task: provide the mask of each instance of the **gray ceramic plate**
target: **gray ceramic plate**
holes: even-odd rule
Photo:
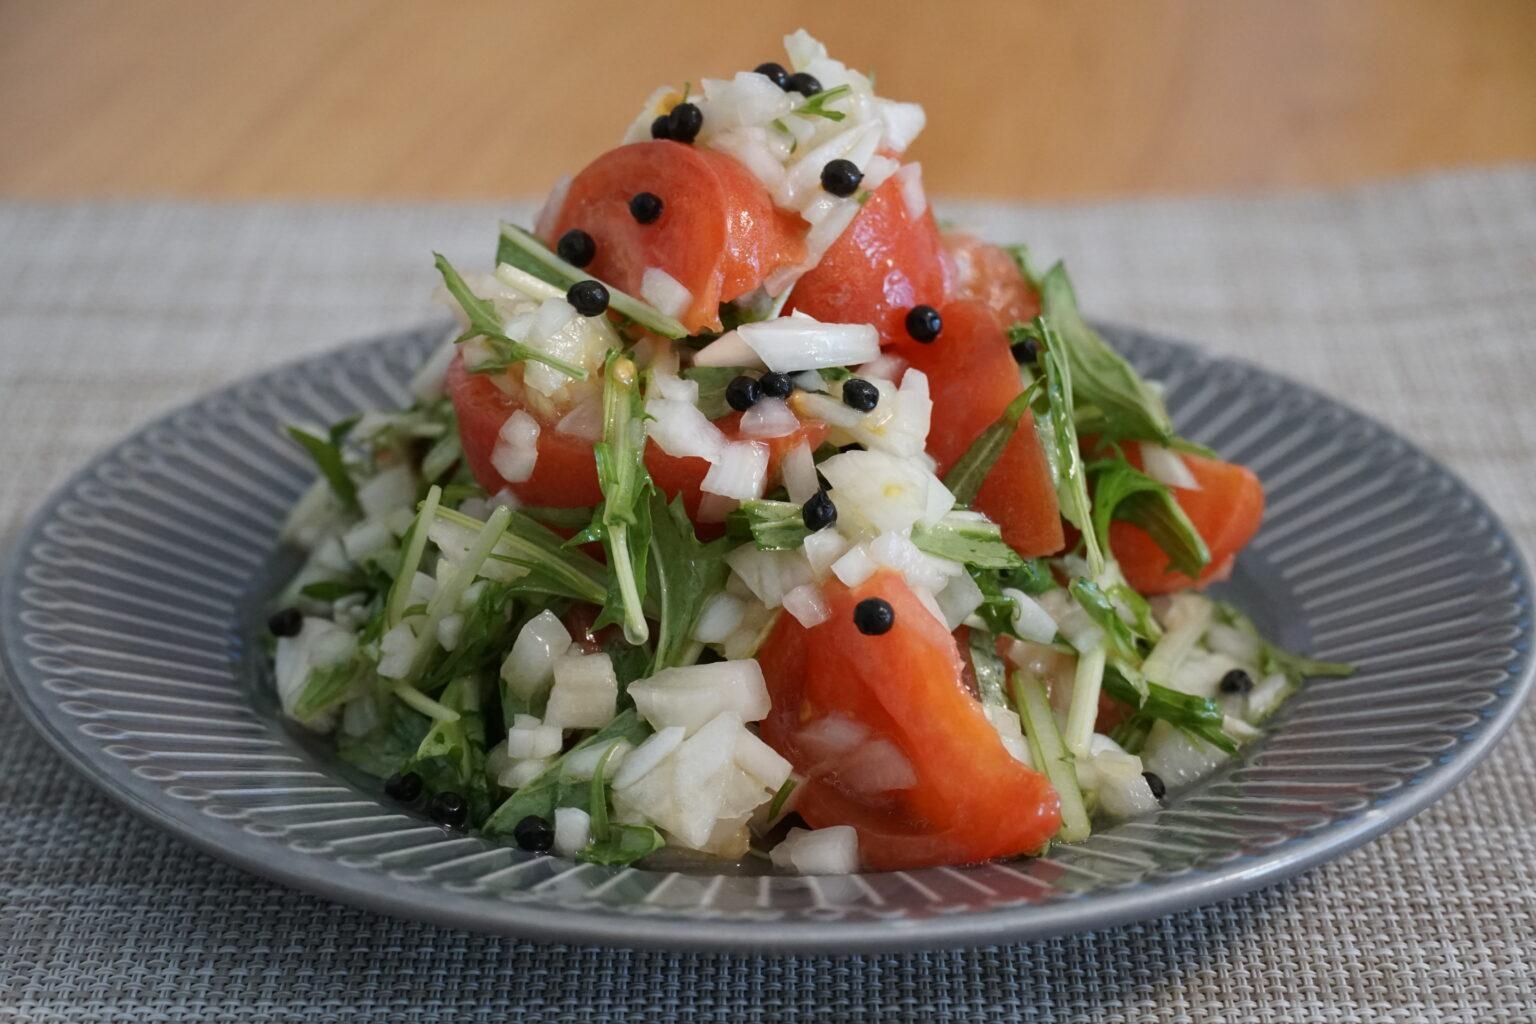
[[[1478,497],[1407,442],[1325,397],[1258,370],[1122,330],[1108,332],[1145,372],[1167,383],[1169,402],[1182,431],[1257,469],[1271,498],[1265,527],[1224,589],[1283,645],[1360,666],[1355,678],[1312,682],[1279,715],[1272,733],[1238,760],[1152,817],[1117,825],[1042,859],[959,868],[828,878],[612,869],[529,855],[435,827],[382,801],[377,784],[338,765],[322,743],[279,722],[258,640],[264,603],[295,563],[275,546],[279,523],[313,472],[278,429],[286,421],[328,422],[357,410],[400,404],[409,374],[440,329],[384,337],[258,377],[207,397],[141,430],[88,465],[39,511],[17,546],[0,592],[0,635],[22,707],[55,746],[108,793],[178,836],[250,870],[311,891],[401,916],[540,938],[677,948],[854,951],[1023,940],[1150,917],[1262,886],[1344,852],[1419,811],[1464,775],[1504,731],[1531,682],[1531,586],[1514,545]]]

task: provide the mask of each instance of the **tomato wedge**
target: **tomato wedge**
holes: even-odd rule
[[[545,241],[553,247],[564,232],[576,227],[592,235],[597,253],[587,268],[594,276],[638,297],[646,269],[662,269],[691,292],[692,302],[678,318],[692,331],[719,325],[718,306],[757,289],[771,272],[803,261],[806,224],[797,215],[777,209],[765,187],[734,157],[715,151],[663,140],[623,145],[600,156],[573,178]],[[630,198],[645,191],[662,199],[661,215],[648,224],[639,223],[629,209]]]
[[[1001,326],[1006,327],[1016,322],[1028,322],[1041,312],[1039,296],[1008,253],[1001,247],[964,233],[948,232],[942,238],[949,269],[950,295],[956,299],[974,299],[987,305],[995,314]]]
[[[813,828],[848,824],[859,832],[861,861],[878,871],[964,863],[1039,851],[1060,828],[1059,799],[1045,777],[1012,758],[965,684],[955,640],[919,601],[898,574],[885,569],[852,590],[833,579],[825,590],[831,618],[810,630],[786,613],[758,653],[774,706],[760,733],[806,777],[794,806]],[[878,597],[889,602],[895,613],[895,625],[882,636],[863,635],[853,623],[854,608],[861,600]]]
[[[1145,531],[1126,522],[1112,522],[1109,535],[1111,549],[1130,585],[1143,594],[1159,594],[1218,581],[1229,573],[1235,554],[1251,540],[1261,525],[1265,502],[1263,489],[1256,475],[1244,466],[1186,454],[1180,455],[1199,485],[1199,489],[1173,488],[1172,493],[1210,549],[1211,562],[1197,580],[1168,568],[1168,558]],[[1139,446],[1126,445],[1127,459],[1140,467]]]
[[[524,406],[517,398],[501,390],[488,375],[466,372],[458,355],[449,366],[446,384],[458,417],[461,442],[469,468],[479,484],[491,495],[506,487],[527,504],[558,508],[591,507],[602,500],[591,441],[556,431],[553,424],[542,422],[537,444],[538,456],[529,480],[509,485],[490,461],[500,429],[510,415]],[[659,490],[669,498],[681,494],[690,517],[697,519],[702,496],[700,487],[709,465],[700,458],[678,458],[667,454],[653,443],[648,443],[645,457],[648,469]],[[811,421],[789,435],[763,441],[768,445],[770,486],[775,483],[783,457],[803,440],[814,450],[826,439],[827,426]],[[740,413],[715,421],[727,438],[740,439]]]
[[[941,312],[943,326],[938,339],[926,344],[908,340],[889,350],[928,376],[933,408],[927,451],[937,462],[940,476],[947,472],[986,428],[996,421],[1023,387],[1006,335],[989,308],[977,300],[946,303]],[[1032,419],[1025,417],[983,483],[974,505],[1000,525],[1006,542],[1026,558],[1053,554],[1063,549],[1064,540],[1054,483]]]
[[[930,207],[919,218],[910,216],[898,179],[891,178],[875,189],[850,226],[827,250],[818,265],[798,279],[786,308],[802,311],[824,322],[873,323],[880,331],[882,343],[889,345],[908,338],[904,319],[914,304],[941,305],[945,297],[944,253]]]

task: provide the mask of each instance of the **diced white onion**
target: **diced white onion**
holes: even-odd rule
[[[785,594],[796,587],[813,581],[814,575],[809,564],[798,550],[764,550],[749,542],[731,551],[725,558],[738,579],[768,608],[779,607]]]
[[[598,763],[607,754],[607,760],[604,764],[604,778],[612,782],[628,755],[635,748],[628,741],[620,739],[612,743],[598,744],[575,750],[562,760],[562,773],[567,777],[578,780],[589,780],[595,775]]]
[[[651,393],[655,397],[697,405],[699,400],[699,386],[696,380],[681,377],[669,372],[659,372],[653,367],[651,379]]]
[[[538,455],[537,443],[540,432],[540,424],[524,410],[518,409],[509,416],[498,432],[497,440],[492,452],[491,461],[498,474],[509,483],[525,482],[532,476]]]
[[[792,615],[803,627],[812,628],[826,621],[830,616],[830,610],[818,586],[814,584],[805,584],[788,591],[783,597],[782,603],[785,611]]]
[[[799,429],[800,422],[784,400],[775,398],[762,398],[742,415],[740,429],[743,435],[755,438],[774,438],[787,436]]]
[[[859,871],[858,834],[851,826],[832,826],[815,830],[791,829],[783,840],[771,851],[770,858],[776,867],[805,875],[828,875],[851,874]]]
[[[819,760],[825,760],[838,757],[852,750],[860,744],[868,734],[868,729],[861,723],[835,713],[830,713],[814,720],[802,727],[796,735],[797,744],[811,756]]]
[[[834,527],[828,527],[808,535],[801,546],[807,562],[816,578],[820,579],[830,571],[833,564],[846,553],[850,546],[848,539]]]
[[[741,598],[724,592],[713,595],[705,604],[694,627],[693,638],[702,643],[718,643],[723,641],[741,624],[745,610],[745,604]]]
[[[435,349],[411,377],[409,385],[412,395],[424,403],[433,401],[442,396],[446,372],[458,349],[452,336]]]
[[[372,519],[379,518],[400,507],[414,507],[417,491],[417,480],[410,466],[398,465],[385,470],[359,485],[356,494],[358,504],[365,518]]]
[[[923,187],[921,165],[917,163],[911,163],[902,167],[895,175],[909,220],[916,221],[927,211],[927,201],[925,191]]]
[[[590,840],[590,816],[586,811],[576,807],[557,807],[554,813],[554,852],[563,857],[574,857],[586,847]]]
[[[848,451],[823,461],[819,468],[832,486],[841,524],[847,521],[872,533],[908,531],[916,522],[935,523],[954,505],[953,495],[930,471],[908,459],[874,451]]]
[[[743,721],[759,721],[769,713],[771,705],[761,668],[754,659],[743,659],[664,670],[649,678],[631,683],[628,692],[642,717],[657,729],[678,725],[691,733],[722,712],[731,712]]]
[[[1056,621],[1040,604],[1027,594],[1015,588],[1004,588],[1002,592],[1013,604],[1014,610],[1012,618],[1015,631],[1024,639],[1042,644],[1048,644],[1053,641],[1057,631]]]
[[[641,297],[664,315],[677,318],[692,305],[693,295],[689,290],[664,270],[654,267],[647,267],[643,274],[640,289]]]
[[[735,763],[768,790],[777,791],[789,777],[792,771],[791,763],[751,731],[744,728],[737,733],[734,754]]]
[[[530,700],[543,693],[552,683],[555,661],[567,653],[571,645],[571,638],[565,626],[555,614],[547,609],[542,611],[523,626],[500,668],[500,675],[515,695]]]
[[[946,625],[952,632],[982,605],[984,597],[979,587],[969,574],[964,574],[952,577],[944,588],[935,594],[935,598],[944,615]]]
[[[766,486],[769,452],[767,445],[753,441],[739,441],[724,444],[701,484],[701,491],[739,500],[753,499],[761,496]]]
[[[549,769],[553,761],[546,759],[530,759],[513,762],[511,766],[497,778],[499,783],[505,788],[515,790],[531,782]]]
[[[416,639],[414,632],[408,623],[401,622],[384,633],[380,640],[380,656],[376,669],[378,676],[388,679],[402,679],[408,674],[415,655]]]
[[[697,457],[713,461],[720,457],[727,439],[717,426],[707,418],[697,406],[688,402],[653,397],[645,403],[645,411],[650,418],[646,423],[646,432],[664,452],[676,458]]]
[[[917,103],[891,101],[876,97],[873,102],[877,113],[884,126],[883,142],[886,148],[898,153],[906,151],[925,126],[926,118],[923,107]]]
[[[754,349],[749,346],[741,337],[738,331],[731,331],[722,335],[694,354],[693,365],[704,367],[731,367],[762,368],[764,364]]]
[[[878,567],[869,555],[865,545],[855,545],[830,565],[832,573],[847,586],[856,587],[864,582],[877,571]]]
[[[591,442],[595,442],[601,439],[603,426],[603,403],[601,394],[594,394],[575,405],[556,425],[556,432],[579,438]]]
[[[464,626],[464,616],[459,613],[452,613],[444,616],[439,620],[437,628],[437,636],[438,642],[445,651],[452,651],[456,648]]]
[[[647,775],[672,753],[683,742],[687,731],[678,725],[661,729],[647,738],[624,758],[623,763],[613,779],[612,786],[615,790],[626,789]]]
[[[366,557],[392,545],[394,538],[389,528],[382,520],[372,519],[362,522],[342,536],[341,541],[343,549],[350,561],[360,564]]]
[[[874,795],[911,788],[917,784],[916,771],[900,749],[887,739],[877,738],[862,743],[838,760],[838,782],[859,793]]]
[[[610,657],[604,653],[581,655],[565,655],[555,660],[553,671],[554,680],[546,709],[546,721],[564,728],[601,728],[615,715],[618,692],[618,684]]]
[[[802,504],[816,493],[820,486],[812,452],[807,441],[803,439],[787,453],[781,462],[780,471],[790,500]]]
[[[1193,490],[1200,490],[1200,484],[1181,456],[1163,446],[1143,441],[1139,445],[1144,469],[1148,476],[1170,487]]]
[[[823,323],[805,315],[791,315],[755,323],[743,324],[735,332],[746,345],[756,352],[771,371],[788,372],[826,367],[858,365],[879,356],[879,333],[873,325]]]

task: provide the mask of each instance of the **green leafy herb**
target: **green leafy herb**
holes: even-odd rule
[[[368,663],[359,653],[338,663],[312,669],[305,681],[294,706],[293,716],[301,722],[309,722],[357,695],[366,682],[368,674]]]
[[[707,419],[716,420],[729,415],[733,412],[726,399],[726,390],[731,381],[740,375],[751,373],[747,367],[704,367],[696,366],[682,370],[682,378],[696,382],[699,387],[699,399],[697,405]]]
[[[969,572],[983,594],[983,602],[976,612],[994,634],[1017,636],[1014,627],[1015,606],[1013,600],[1003,593],[1005,588],[1018,590],[1030,596],[1037,596],[1057,587],[1049,568],[1042,559],[1026,560],[1018,568],[993,570],[970,568]]]
[[[1091,508],[1074,415],[1074,377],[1070,363],[1057,353],[1062,344],[1050,323],[1042,317],[1036,319],[1035,324],[1047,347],[1039,354],[1039,362],[1045,376],[1041,407],[1036,410],[1044,428],[1041,433],[1055,479],[1059,506],[1063,516],[1081,532],[1092,575],[1098,576],[1104,568],[1104,556],[1096,534],[1091,527]]]
[[[529,232],[514,224],[502,221],[497,252],[497,262],[510,265],[563,291],[578,282],[592,279],[591,275],[560,258]],[[604,282],[610,294],[610,309],[649,330],[674,340],[686,337],[689,332],[680,321],[664,314],[651,305],[629,295]]]
[[[530,814],[550,819],[559,795],[564,763],[577,751],[605,747],[621,738],[637,746],[651,731],[632,707],[622,711],[603,728],[576,745],[538,776],[510,795],[487,820],[482,830],[488,835],[510,835],[518,822]]]
[[[1131,628],[1122,618],[1109,598],[1097,584],[1084,578],[1077,578],[1070,582],[1069,590],[1078,603],[1105,635],[1109,651],[1119,658],[1135,666],[1139,666],[1143,660],[1136,637]]]
[[[432,720],[394,701],[380,700],[382,720],[373,730],[361,736],[354,736],[339,730],[337,737],[337,755],[346,763],[376,778],[386,778],[402,769],[414,756],[433,724]]]
[[[802,507],[792,502],[763,499],[744,500],[728,517],[731,532],[738,537],[749,533],[759,549],[770,550],[794,549],[801,545],[810,532],[805,525]]]
[[[504,534],[511,517],[511,510],[499,506],[475,535],[464,556],[454,567],[446,579],[442,580],[427,605],[424,620],[416,635],[416,644],[409,671],[401,683],[409,685],[420,679],[438,646],[438,626],[446,616],[455,612],[461,599],[494,551]],[[438,515],[444,515],[446,510],[438,509]]]
[[[1173,496],[1168,486],[1138,470],[1121,456],[1088,464],[1086,469],[1093,482],[1092,528],[1104,549],[1109,551],[1109,529],[1112,518],[1125,521],[1142,528],[1169,558],[1172,568],[1194,578],[1210,563],[1210,552],[1204,540]]]
[[[841,85],[817,93],[792,111],[796,115],[821,117],[836,122],[842,122],[847,116],[844,112],[828,109],[828,104],[850,94],[851,86]]]
[[[564,538],[519,512],[507,510],[506,528],[489,555],[489,559],[526,570],[526,574],[512,582],[514,591],[521,594],[539,594],[601,604],[608,590],[608,569],[590,556],[569,544]],[[456,510],[437,508],[434,515],[436,521],[460,532],[461,543],[469,544],[484,525],[481,521]]]
[[[560,529],[581,530],[588,525],[592,517],[592,508],[565,508],[530,506],[524,506],[518,510],[523,515],[543,525]]]
[[[468,677],[462,677],[451,682],[441,695],[441,703],[458,714],[453,721],[438,720],[423,739],[408,768],[422,777],[426,790],[433,793],[451,791],[464,797],[469,807],[469,821],[478,823],[490,813],[490,788],[485,769],[484,724],[481,709],[479,681]]]
[[[648,825],[612,824],[606,839],[593,842],[576,856],[579,861],[608,866],[622,866],[631,864],[655,852],[664,845],[664,839],[656,829]]]
[[[690,664],[697,660],[700,647],[692,638],[694,627],[706,601],[723,587],[728,570],[725,558],[728,542],[722,538],[706,544],[699,541],[680,496],[668,505],[663,495],[656,491],[651,497],[650,565],[653,577],[651,591],[656,600],[658,624],[656,635],[654,669],[658,670]]]
[[[1145,696],[1141,693],[1135,683],[1113,664],[1104,670],[1103,689],[1113,698],[1129,705],[1147,718],[1164,720],[1228,753],[1235,753],[1239,746],[1223,730],[1224,713],[1215,701],[1180,692],[1154,682],[1147,682]]]
[[[771,800],[766,814],[769,822],[775,821],[780,815],[789,799],[800,783],[796,778],[790,776],[778,789]]]
[[[943,483],[955,495],[956,503],[965,506],[972,504],[984,480],[1012,437],[1024,415],[1028,412],[1037,389],[1032,386],[1023,392],[1006,407],[1001,417],[982,432],[943,478]]]
[[[1062,822],[1059,838],[1065,842],[1076,842],[1087,838],[1092,829],[1076,774],[1075,760],[1070,750],[1064,744],[1043,684],[1040,680],[1017,670],[1011,678],[1012,696],[1027,738],[1035,766],[1046,774],[1059,796]]]
[[[420,565],[428,539],[429,527],[438,511],[442,495],[442,488],[433,485],[429,490],[405,538],[400,568],[390,589],[386,603],[386,628],[395,626],[402,620],[409,601],[411,584]]]
[[[1000,526],[986,519],[960,513],[952,512],[933,525],[918,524],[913,529],[911,538],[915,546],[928,554],[981,569],[1021,569],[1025,562],[1002,538]]]
[[[609,586],[595,625],[621,623],[628,642],[641,645],[649,638],[649,628],[644,614],[651,521],[649,494],[653,487],[644,463],[645,438],[644,413],[635,364],[626,356],[614,353],[609,356],[605,370],[603,439],[594,445],[598,479],[604,498],[587,530],[568,543],[601,541],[608,556]]]
[[[1059,340],[1047,344],[1067,364],[1078,414],[1105,440],[1142,439],[1169,445],[1176,440],[1173,426],[1161,399],[1141,378],[1131,365],[1082,319],[1070,280],[1062,263],[1057,263],[1038,281],[1043,317],[1054,328]]]
[[[451,679],[495,671],[515,637],[511,630],[513,595],[511,586],[491,580],[480,581],[478,597],[464,614],[458,643],[424,674],[419,685],[425,692],[434,692]]]
[[[973,628],[969,630],[968,643],[971,663],[977,681],[978,695],[983,705],[1007,706],[1007,667],[1003,660],[996,652],[996,638],[994,634],[980,629]]]
[[[577,380],[584,380],[588,376],[585,369],[518,342],[506,335],[500,318],[492,302],[475,296],[456,269],[440,254],[434,253],[435,263],[450,293],[463,310],[470,324],[454,341],[463,342],[475,337],[484,337],[499,357],[495,363],[470,368],[475,372],[505,369],[516,362],[535,361],[551,367]]]
[[[347,508],[355,511],[357,507],[357,487],[347,470],[340,447],[340,441],[330,436],[319,436],[296,426],[289,425],[286,432],[306,450],[335,495]]]
[[[437,481],[451,471],[462,457],[463,451],[459,433],[456,429],[444,434],[436,440],[423,456],[421,462],[421,475],[427,482]]]
[[[1322,661],[1288,651],[1266,640],[1248,616],[1229,602],[1219,601],[1215,603],[1217,614],[1223,622],[1251,636],[1258,644],[1258,665],[1260,672],[1266,675],[1278,673],[1284,675],[1294,684],[1299,684],[1310,678],[1332,677],[1342,678],[1354,675],[1355,667],[1347,663]]]

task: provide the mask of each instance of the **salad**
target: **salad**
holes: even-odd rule
[[[1307,675],[1347,672],[1271,646],[1239,610],[1201,592],[1224,577],[1260,524],[1265,498],[1256,475],[1177,435],[1154,381],[1145,380],[1084,321],[1064,267],[1039,269],[1022,246],[997,247],[936,222],[908,149],[925,124],[919,105],[889,100],[802,30],[786,38],[787,61],[652,94],[623,141],[554,189],[532,229],[503,223],[490,271],[435,264],[458,326],[414,377],[410,407],[288,430],[320,469],[284,530],[308,555],[269,619],[275,683],[286,716],[333,738],[340,758],[384,780],[386,795],[444,825],[589,863],[628,864],[649,857],[765,858],[778,869],[809,874],[898,869],[1028,855],[1086,838],[1097,824],[1141,815],[1236,754]]]

